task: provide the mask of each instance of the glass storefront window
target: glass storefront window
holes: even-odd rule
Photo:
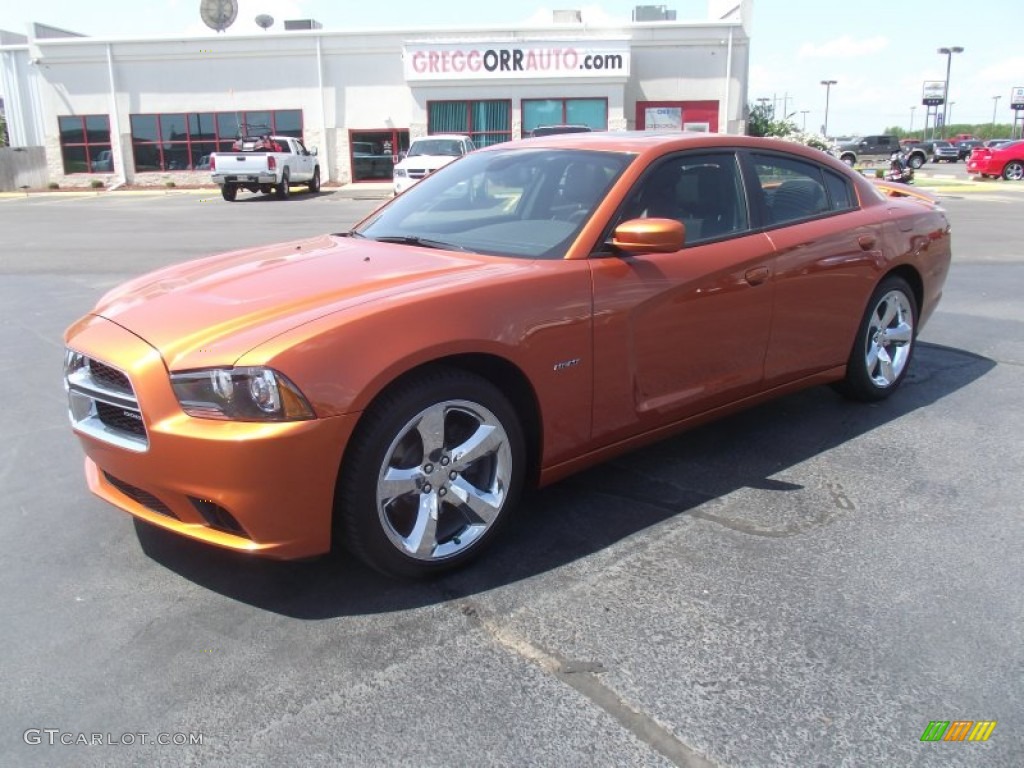
[[[511,103],[506,100],[485,100],[483,101],[446,101],[428,102],[428,133],[451,133],[468,134],[479,148],[511,139]]]
[[[215,151],[230,152],[236,139],[242,135],[275,133],[302,139],[302,110],[261,110],[252,112],[198,113],[174,113],[130,116],[133,151],[137,171],[205,170],[209,168],[209,155]]]
[[[568,98],[564,99],[523,99],[522,104],[522,131],[524,136],[537,127],[544,125],[559,125],[564,124],[585,125],[596,131],[607,130],[607,100],[602,98]]]
[[[110,139],[109,117],[105,115],[89,115],[85,116],[58,116],[58,123],[63,164],[65,174],[110,172],[114,170]]]

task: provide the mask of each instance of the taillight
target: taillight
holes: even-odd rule
[[[268,170],[276,170],[276,158],[272,155],[267,155],[267,164]]]
[[[210,164],[209,166],[211,171],[217,170],[216,169],[216,157],[212,155],[211,154],[210,160]]]

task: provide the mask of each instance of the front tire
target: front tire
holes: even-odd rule
[[[908,283],[898,276],[890,276],[882,281],[872,295],[861,323],[847,365],[846,378],[835,386],[843,395],[851,399],[863,401],[877,401],[888,398],[900,385],[908,372],[916,338],[918,310],[916,299]]]
[[[221,191],[223,199],[230,202],[235,202],[237,195],[237,186],[232,183],[226,183],[221,186]]]
[[[315,194],[319,193],[320,189],[320,172],[319,167],[316,167],[308,186],[310,193]]]
[[[283,171],[281,183],[277,187],[276,191],[278,199],[288,199],[290,196],[290,175],[289,171],[286,167]]]
[[[461,567],[480,554],[510,519],[524,483],[525,449],[522,428],[508,399],[488,380],[458,369],[436,368],[406,380],[383,394],[367,411],[349,445],[340,475],[334,528],[347,548],[370,566],[389,575],[421,578]]]
[[[1012,181],[1018,181],[1024,179],[1024,162],[1015,160],[1007,163],[1003,171],[1002,175],[1005,180]]]
[[[916,170],[921,168],[924,164],[924,158],[919,155],[912,155],[908,161],[909,166]]]

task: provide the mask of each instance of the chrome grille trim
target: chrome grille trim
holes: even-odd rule
[[[75,429],[96,439],[133,452],[146,452],[149,446],[148,436],[142,414],[129,377],[123,372],[106,363],[81,355],[85,362],[83,367],[65,373],[65,386],[69,402],[69,418]]]

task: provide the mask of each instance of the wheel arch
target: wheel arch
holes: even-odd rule
[[[373,404],[391,390],[411,379],[438,368],[446,368],[460,370],[474,374],[485,380],[507,397],[518,416],[525,443],[526,463],[524,479],[527,487],[535,487],[538,483],[542,453],[543,428],[540,404],[534,389],[525,373],[516,365],[507,359],[490,353],[461,353],[441,357],[421,363],[404,371],[389,381],[370,398],[354,428],[353,434],[358,433],[363,420]],[[338,469],[339,482],[349,449],[348,444],[343,451]]]
[[[902,278],[910,287],[913,293],[919,315],[922,310],[924,299],[924,283],[921,275],[916,268],[908,264],[902,264],[886,272],[878,282],[879,284],[893,275]],[[916,331],[917,325],[914,326]]]

